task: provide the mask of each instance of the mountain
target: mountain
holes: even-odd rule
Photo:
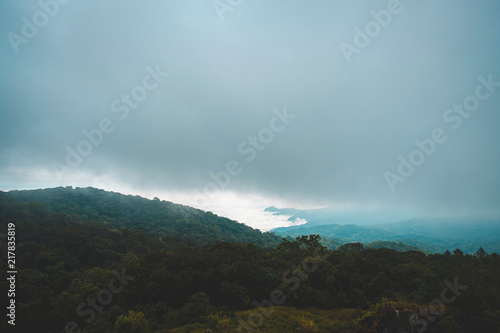
[[[478,217],[471,217],[439,218],[433,217],[419,218],[393,223],[373,226],[379,229],[393,233],[403,241],[408,244],[408,240],[424,242],[434,247],[451,250],[458,248],[467,253],[475,253],[481,246],[488,252],[500,252],[500,219],[496,218],[476,216]]]
[[[353,209],[346,209],[340,210],[328,207],[317,209],[302,210],[289,208],[277,208],[272,206],[265,209],[265,211],[271,212],[275,215],[283,215],[290,216],[288,220],[293,222],[297,219],[302,219],[307,220],[307,223],[300,226],[307,227],[329,224],[344,224],[367,225],[395,222],[406,220],[413,217],[407,214],[405,214],[377,209],[367,209],[363,210]]]
[[[292,216],[300,213],[302,211],[297,209],[291,208],[280,209],[273,206],[269,206],[271,207],[267,207],[264,211],[273,213],[273,215],[277,215]],[[293,221],[291,218],[289,220]]]
[[[346,225],[330,224],[329,225],[305,226],[307,225],[288,227],[283,227],[272,230],[277,234],[295,237],[303,235],[316,234],[331,238],[341,239],[346,242],[363,242],[361,243],[371,242],[383,238],[388,239],[394,235],[390,232],[379,229],[349,224]]]
[[[59,213],[75,216],[82,222],[91,221],[113,229],[120,229],[125,228],[142,231],[150,236],[158,238],[165,238],[177,242],[188,242],[202,244],[213,243],[217,241],[230,241],[240,243],[252,243],[259,246],[271,248],[280,243],[281,239],[273,234],[256,230],[241,223],[207,212],[182,205],[156,199],[150,200],[139,196],[125,195],[89,187],[85,188],[59,187],[47,189],[0,192],[0,219],[6,221],[14,219],[24,212],[25,206],[35,215],[43,215]]]
[[[412,234],[430,237],[456,239],[477,238],[487,241],[492,241],[499,240],[500,232],[500,220],[491,218],[479,217],[434,218],[429,217],[427,218],[416,218],[395,223],[382,224],[373,226],[379,229],[399,234]]]
[[[357,244],[342,246],[333,239],[326,243],[339,250],[333,251],[321,245],[316,235],[283,240],[271,249],[267,237],[273,242],[277,236],[260,232],[213,214],[155,199],[151,200],[90,188],[73,188],[69,187],[43,190],[0,192],[0,220],[4,231],[0,235],[0,252],[8,254],[0,257],[0,266],[16,270],[0,281],[0,290],[6,290],[10,301],[6,320],[0,322],[0,332],[10,332],[15,322],[17,332],[160,333],[187,332],[318,332],[401,332],[426,328],[433,332],[497,332],[500,327],[500,256],[495,254],[464,255],[460,252],[426,255],[398,242],[374,241],[364,247]],[[371,239],[374,233],[391,231],[352,225],[333,225],[337,232]],[[410,326],[409,319],[417,315],[421,318],[416,328]],[[224,237],[232,237],[240,243],[219,241]],[[439,297],[447,304],[437,312]],[[412,224],[408,222],[396,227],[411,228]],[[266,249],[247,242],[264,243]],[[423,227],[426,221],[413,221]]]
[[[403,221],[383,224],[361,225],[347,224],[343,225],[335,224],[317,224],[319,219],[299,226],[283,227],[272,230],[278,235],[295,237],[303,235],[318,234],[326,238],[332,239],[342,243],[356,242],[367,243],[379,241],[401,242],[409,246],[437,253],[441,253],[447,250],[451,251],[458,248],[467,253],[475,253],[481,246],[487,252],[500,252],[500,220],[482,217],[461,217],[459,218],[419,218]]]
[[[400,252],[419,251],[427,255],[432,253],[424,249],[423,251],[421,247],[411,246],[406,244],[402,242],[398,242],[384,241],[376,240],[376,241],[368,243],[365,244],[366,248],[371,249],[389,249],[394,250]]]

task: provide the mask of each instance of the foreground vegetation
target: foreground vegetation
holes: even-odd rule
[[[334,252],[321,245],[319,236],[314,235],[298,237],[294,240],[285,240],[273,247],[261,247],[254,244],[218,241],[198,243],[193,238],[189,243],[180,238],[151,236],[144,231],[109,227],[109,219],[95,215],[93,220],[83,220],[77,215],[50,212],[42,202],[0,200],[0,218],[3,223],[15,223],[17,236],[16,257],[18,276],[16,295],[17,316],[16,332],[140,332],[144,333],[195,332],[267,332],[411,332],[410,320],[415,323],[414,332],[425,328],[439,332],[498,332],[500,316],[500,256],[479,251],[476,255],[465,255],[458,249],[451,253],[427,255],[417,251],[399,252],[387,249],[367,249],[359,243],[345,244]],[[0,290],[8,290],[7,280],[1,280]],[[9,326],[3,320],[0,330],[7,333]],[[0,258],[1,267],[7,266],[5,255]],[[1,243],[2,253],[6,253],[5,243]],[[76,206],[75,212],[85,208]]]

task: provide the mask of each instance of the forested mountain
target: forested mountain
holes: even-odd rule
[[[426,218],[414,219],[392,223],[369,225],[339,224],[328,224],[326,220],[315,220],[302,225],[278,228],[271,230],[278,235],[295,237],[300,235],[319,234],[325,239],[330,239],[342,244],[353,242],[368,243],[376,241],[401,242],[416,249],[420,249],[436,253],[442,253],[447,250],[451,251],[458,248],[467,253],[475,253],[480,246],[489,252],[500,252],[500,221],[495,219],[479,218]]]
[[[483,247],[486,251],[500,253],[500,219],[496,218],[492,218],[478,216],[478,217],[435,218],[419,218],[393,223],[372,226],[374,227],[398,235],[400,239],[411,239],[427,243],[433,246],[446,250],[452,250],[458,247],[465,252],[470,253],[474,253],[478,247]]]
[[[202,244],[212,243],[216,241],[231,241],[239,243],[251,243],[265,247],[274,247],[280,242],[280,238],[270,233],[263,233],[238,222],[190,207],[156,199],[150,200],[139,196],[125,195],[89,187],[85,188],[60,187],[48,189],[19,191],[0,192],[0,219],[16,218],[27,202],[29,211],[44,216],[45,214],[62,213],[78,217],[80,221],[94,221],[113,229],[127,228],[133,230],[140,230],[153,237],[166,238],[172,241]]]
[[[0,332],[155,333],[253,332],[258,333],[291,332],[409,332],[413,331],[446,332],[480,332],[497,333],[500,326],[500,258],[498,254],[479,251],[473,256],[461,252],[427,255],[417,251],[398,252],[382,248],[383,244],[375,242],[372,249],[357,243],[343,244],[335,252],[320,245],[321,238],[316,235],[302,236],[292,240],[283,240],[273,248],[257,246],[247,241],[241,242],[211,241],[207,238],[160,236],[154,228],[162,228],[161,223],[149,224],[147,218],[138,216],[159,204],[160,211],[172,204],[89,189],[54,189],[49,191],[66,195],[52,196],[43,191],[36,191],[0,193],[0,210],[3,232],[11,225],[15,226],[15,259],[17,274],[15,289],[16,329],[3,320],[0,325]],[[124,201],[125,212],[101,215],[119,199]],[[210,215],[185,207],[192,223],[206,224],[196,220]],[[1,279],[0,290],[12,288],[10,280]],[[143,223],[138,230],[130,230],[136,218]],[[0,251],[7,254],[7,244],[0,238]],[[0,266],[7,267],[7,255],[0,256]],[[73,208],[73,213],[60,213],[62,209]],[[134,214],[134,218],[126,216],[127,212]]]

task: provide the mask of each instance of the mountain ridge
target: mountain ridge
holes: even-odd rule
[[[488,252],[498,252],[500,248],[500,220],[489,217],[457,217],[453,218],[435,217],[425,217],[413,218],[395,222],[364,225],[348,223],[346,224],[328,223],[329,218],[320,218],[301,225],[276,228],[271,231],[279,235],[294,237],[311,234],[318,234],[326,240],[331,239],[341,243],[355,242],[368,243],[377,241],[401,242],[409,246],[436,253],[442,253],[447,250],[451,251],[458,248],[467,253],[475,253],[481,246]]]
[[[183,205],[157,199],[152,200],[135,195],[127,195],[90,187],[58,187],[49,189],[27,190],[15,190],[6,192],[0,191],[0,217],[5,220],[13,219],[26,204],[34,214],[45,214],[62,213],[78,217],[82,222],[89,221],[94,221],[115,229],[127,228],[142,231],[150,236],[162,238],[166,237],[178,241],[193,239],[200,244],[213,243],[219,241],[231,241],[239,243],[249,243],[268,248],[274,247],[282,240],[272,233],[259,231],[241,223],[215,214]],[[12,207],[18,207],[17,211],[9,211],[4,208],[8,203]]]

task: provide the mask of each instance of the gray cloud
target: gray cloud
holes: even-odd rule
[[[153,1],[146,3],[127,1],[86,2],[70,1],[26,44],[19,45],[19,53],[15,53],[7,36],[11,31],[22,36],[23,15],[30,19],[40,8],[38,2],[26,0],[0,4],[2,41],[0,52],[2,71],[0,109],[0,180],[2,188],[21,188],[38,183],[34,178],[14,176],[16,170],[47,170],[54,175],[42,184],[55,186],[62,182],[51,170],[53,160],[64,164],[67,146],[74,148],[85,138],[81,131],[97,128],[102,118],[110,118],[115,127],[80,165],[65,174],[85,173],[92,177],[107,175],[138,189],[153,188],[184,192],[201,189],[211,180],[208,173],[223,170],[230,159],[239,161],[244,171],[232,178],[227,190],[326,205],[341,202],[362,206],[372,205],[413,210],[422,215],[499,213],[500,186],[498,145],[500,141],[500,87],[455,131],[443,119],[444,112],[474,93],[480,75],[500,82],[499,5],[496,1],[400,1],[402,9],[348,64],[339,46],[343,42],[354,45],[355,26],[362,28],[373,19],[369,11],[386,9],[390,1],[359,1],[353,4],[324,1],[310,3],[303,1],[244,1],[220,19],[210,1]],[[383,173],[397,171],[399,154],[406,158],[417,148],[414,141],[429,138],[434,128],[444,129],[448,138],[392,193]],[[297,117],[249,163],[238,151],[238,145],[268,126],[275,108],[284,108]],[[158,66],[171,74],[122,120],[111,108],[112,102],[142,83],[147,69]]]

